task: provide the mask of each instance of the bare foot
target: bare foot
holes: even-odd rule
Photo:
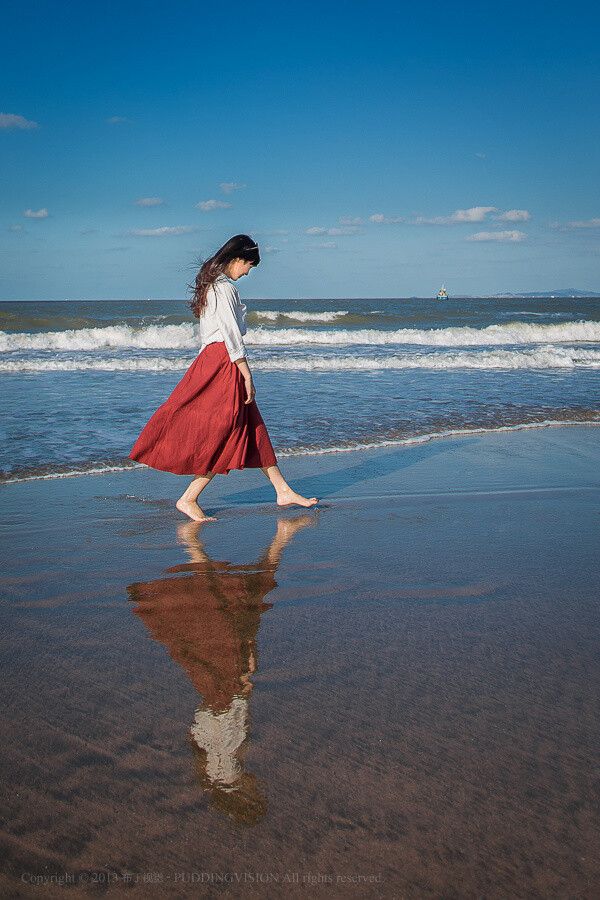
[[[277,498],[277,504],[280,506],[287,506],[295,504],[305,507],[313,506],[320,501],[315,497],[308,499],[297,493],[290,488],[287,489],[278,493]]]
[[[196,522],[212,521],[216,521],[216,518],[208,516],[204,513],[195,501],[186,501],[182,499],[179,499],[176,504],[177,509],[188,516],[191,519]]]

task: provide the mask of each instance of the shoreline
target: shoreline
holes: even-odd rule
[[[424,444],[434,440],[453,437],[491,434],[543,428],[600,426],[600,419],[594,420],[568,421],[550,420],[489,428],[477,428],[455,429],[406,438],[359,445],[314,449],[304,449],[276,452],[278,459],[292,459],[297,457],[318,456],[341,453],[350,453]],[[142,464],[134,463],[129,465],[51,473],[43,475],[32,475],[0,481],[0,485],[14,484],[32,481],[40,481],[107,474],[132,470],[152,468]],[[189,475],[176,477],[193,477]]]

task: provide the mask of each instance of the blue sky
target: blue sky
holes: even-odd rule
[[[595,3],[480,2],[372,3],[309,2],[297,3],[132,2],[95,4],[23,1],[6,7],[0,103],[0,254],[2,299],[183,298],[194,257],[211,255],[232,233],[253,233],[262,248],[262,263],[242,284],[246,298],[431,296],[444,280],[451,295],[572,288],[600,291],[599,102],[598,11]]]

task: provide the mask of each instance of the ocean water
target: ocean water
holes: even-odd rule
[[[353,448],[426,440],[441,434],[566,423],[600,423],[600,301],[596,299],[507,299],[487,298],[440,301],[423,299],[277,300],[244,300],[248,308],[246,346],[257,389],[257,401],[279,455],[349,450]],[[166,399],[196,357],[199,345],[196,323],[185,301],[128,301],[0,302],[0,379],[3,400],[0,424],[0,481],[66,476],[136,465],[125,458],[147,420]]]

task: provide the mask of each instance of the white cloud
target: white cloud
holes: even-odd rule
[[[135,236],[175,236],[192,233],[200,229],[196,226],[164,226],[153,229],[134,229],[127,232],[124,234]]]
[[[9,230],[12,231],[17,232],[23,230],[23,226],[18,224],[17,224],[10,226]]]
[[[28,209],[23,212],[23,217],[38,219],[44,219],[50,216],[49,215],[47,208],[43,208],[36,211]]]
[[[347,234],[353,234],[362,233],[362,229],[357,225],[343,225],[329,228],[321,227],[317,226],[307,229],[304,233],[311,236],[324,235],[337,236]]]
[[[0,130],[7,131],[15,129],[24,130],[31,130],[39,127],[38,123],[25,119],[22,115],[0,113]]]
[[[343,226],[360,226],[364,225],[364,221],[361,217],[340,216],[338,220],[338,225]]]
[[[531,217],[530,213],[527,210],[513,209],[505,212],[500,215],[494,217],[497,221],[514,222],[526,222],[530,221]]]
[[[132,205],[137,205],[141,207],[155,207],[165,205],[165,201],[158,197],[142,197],[134,201]]]
[[[466,237],[465,241],[482,242],[520,242],[527,238],[524,232],[516,230],[508,231],[487,232],[483,231]]]
[[[337,244],[332,241],[327,242],[319,243],[312,244],[307,247],[303,248],[298,248],[297,252],[301,253],[305,253],[310,252],[314,249],[321,249],[328,250],[337,249]]]
[[[119,116],[114,116],[105,120],[105,124],[116,124],[120,123],[129,122],[130,120],[125,117]]]
[[[479,158],[483,159],[486,158],[486,154],[484,153],[476,152],[475,155]]]
[[[268,231],[252,231],[248,233],[253,237],[258,236],[264,236],[287,235],[290,233],[289,230],[272,230]]]
[[[412,224],[423,225],[445,225],[483,222],[488,214],[497,211],[497,207],[487,206],[480,206],[467,209],[459,209],[449,216],[444,216],[431,218],[423,217],[417,217]]]
[[[405,217],[386,217],[382,214],[378,213],[379,214],[374,214],[369,217],[369,221],[378,224],[396,224],[401,223],[405,221]]]
[[[221,183],[220,187],[224,193],[229,194],[236,190],[246,189],[247,185],[245,184],[238,184],[233,182],[231,183]]]
[[[202,211],[210,211],[216,209],[222,209],[231,208],[231,204],[223,201],[218,201],[214,199],[205,201],[201,201],[195,205],[195,209],[199,209]]]
[[[600,228],[600,218],[590,218],[592,219],[569,222],[562,226],[557,223],[551,223],[550,227],[557,227],[562,230],[596,228]]]
[[[280,248],[279,248],[272,246],[266,246],[268,247],[261,248],[261,252],[267,253],[269,253],[267,254],[280,252]]]
[[[96,233],[96,229],[88,228],[83,227],[85,228],[82,228],[78,229],[78,233],[82,235],[84,235]]]

